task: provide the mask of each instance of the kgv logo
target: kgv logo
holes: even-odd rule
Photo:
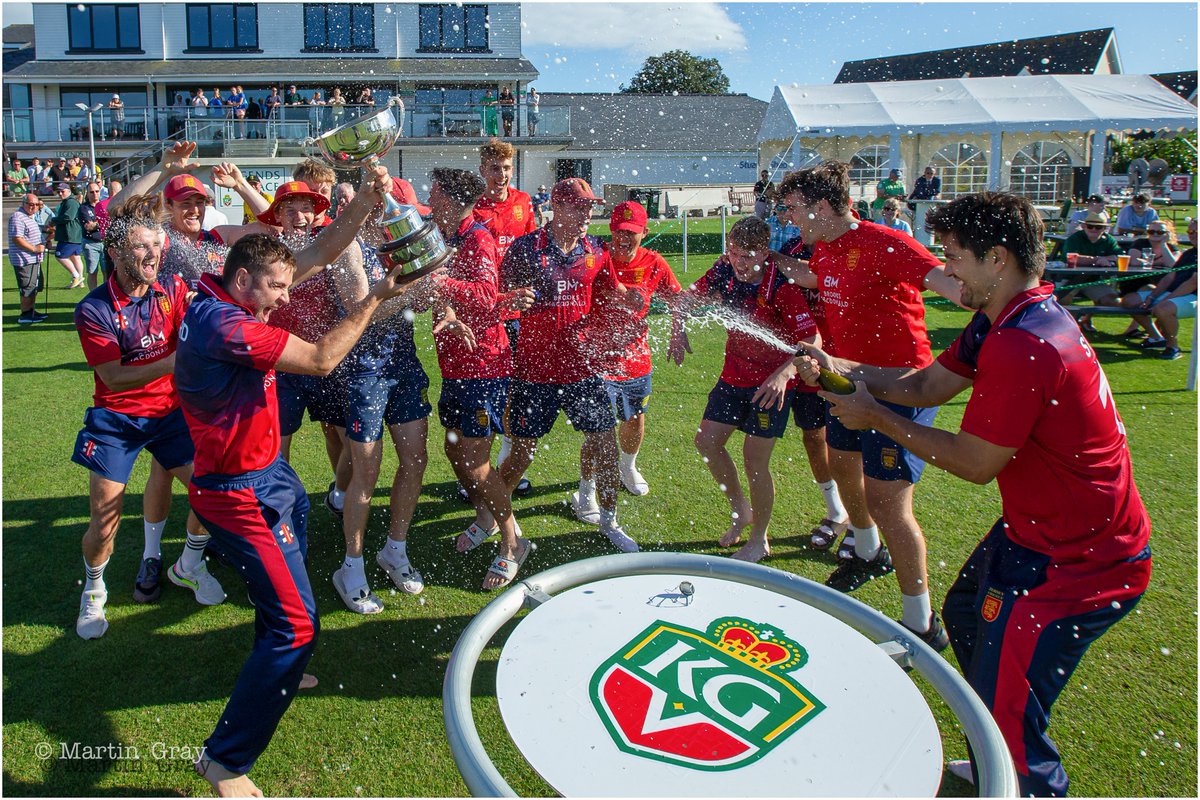
[[[801,646],[768,627],[738,618],[714,619],[705,633],[659,621],[648,627],[596,670],[590,683],[590,699],[619,749],[627,753],[702,770],[730,770],[756,761],[826,708],[786,673],[805,664],[808,655]]]

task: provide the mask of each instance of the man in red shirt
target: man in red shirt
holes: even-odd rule
[[[110,223],[105,243],[115,268],[110,278],[92,291],[76,306],[75,321],[87,363],[94,368],[94,403],[77,438],[72,460],[89,469],[91,520],[82,542],[86,577],[76,629],[83,639],[101,638],[109,626],[104,611],[107,595],[103,574],[112,553],[126,487],[136,458],[144,447],[155,459],[145,498],[145,549],[133,596],[139,602],[154,602],[160,595],[161,539],[170,504],[172,476],[185,482],[191,479],[194,449],[181,411],[172,373],[179,330],[187,305],[187,286],[175,276],[158,278],[164,235],[158,198],[130,197]],[[216,605],[226,598],[218,582],[208,572],[202,557],[209,538],[193,514],[188,514],[186,550],[170,571],[171,581],[192,590],[201,605]]]
[[[849,165],[839,162],[826,163],[788,174],[779,187],[785,213],[799,226],[804,241],[813,244],[813,253],[807,267],[780,256],[781,263],[803,287],[818,288],[833,346],[839,356],[880,365],[919,369],[932,361],[921,293],[928,288],[957,302],[958,284],[946,277],[942,264],[909,236],[873,223],[860,221],[850,212]],[[832,457],[830,464],[850,517],[855,548],[827,580],[827,585],[849,593],[871,579],[893,572],[893,557],[904,608],[903,622],[941,649],[947,645],[946,634],[932,613],[923,533],[912,511],[913,492],[925,463],[898,442],[878,432],[846,429],[835,417],[829,420],[825,430]],[[932,425],[937,407],[896,407],[896,411],[923,425]]]
[[[528,194],[511,186],[514,169],[513,161],[517,151],[510,143],[492,138],[480,148],[480,173],[486,184],[486,192],[475,204],[474,217],[494,236],[498,258],[502,264],[510,246],[519,238],[538,229],[531,199]],[[519,313],[511,309],[511,300],[503,303],[504,311],[503,319],[514,352],[519,329]],[[512,439],[506,433],[502,438],[497,463],[502,465],[511,451]],[[532,490],[528,480],[523,478],[515,491],[520,495],[526,495]]]
[[[645,435],[645,415],[652,388],[652,366],[646,319],[652,296],[672,297],[683,290],[663,256],[640,246],[647,232],[647,211],[638,203],[630,201],[615,205],[610,220],[612,245],[606,248],[620,282],[629,289],[642,295],[645,301],[636,309],[620,303],[602,303],[590,316],[588,336],[613,409],[618,418],[619,472],[622,484],[630,493],[639,496],[649,494],[649,484],[637,468],[636,459]],[[579,490],[572,495],[572,504],[577,518],[590,524],[598,524],[599,514],[595,485],[595,455],[585,441],[581,454],[581,478]]]
[[[786,433],[796,370],[789,364],[799,342],[821,342],[801,289],[778,269],[769,250],[770,230],[766,222],[753,216],[737,221],[729,233],[726,253],[674,305],[683,311],[716,301],[719,305],[718,320],[730,315],[753,324],[779,339],[779,348],[733,327],[729,329],[722,372],[710,396],[694,443],[730,504],[732,524],[718,540],[721,547],[732,547],[740,541],[743,529],[750,528],[747,542],[733,556],[754,563],[771,554],[767,534],[776,495],[769,465],[775,442]],[[735,464],[725,446],[736,429],[746,434],[743,453],[750,500],[745,497]]]
[[[955,342],[932,363],[921,368],[870,366],[811,350],[796,361],[806,382],[815,383],[818,363],[857,382],[852,396],[822,393],[844,425],[854,429],[873,428],[907,444],[914,453],[956,476],[981,485],[997,480],[1003,514],[963,566],[942,607],[953,648],[966,677],[992,713],[1011,751],[1023,796],[1066,796],[1069,784],[1057,750],[1046,734],[1051,708],[1091,643],[1133,609],[1146,589],[1151,572],[1150,521],[1135,484],[1124,427],[1103,369],[1075,321],[1055,300],[1052,284],[1041,280],[1045,264],[1044,227],[1034,207],[1022,196],[988,193],[963,197],[931,213],[927,222],[945,245],[947,275],[960,287],[962,304],[977,312]],[[958,434],[918,424],[875,399],[903,405],[938,405],[972,389]]]

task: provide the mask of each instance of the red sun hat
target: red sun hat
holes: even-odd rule
[[[167,183],[163,191],[164,197],[171,201],[179,201],[196,194],[207,197],[208,192],[204,184],[195,176],[187,174],[173,176]]]
[[[310,189],[306,183],[299,181],[290,181],[280,185],[276,191],[273,201],[267,211],[257,216],[258,221],[268,225],[280,226],[275,213],[284,200],[301,197],[310,199],[314,205],[314,211],[318,216],[330,208],[330,201],[323,195]]]
[[[551,191],[551,203],[567,203],[575,205],[588,205],[604,202],[601,198],[595,196],[588,182],[580,178],[566,178],[555,183]]]
[[[615,206],[611,215],[609,227],[612,232],[621,231],[631,231],[637,233],[645,232],[647,228],[648,215],[646,210],[640,203],[632,201],[626,201]]]
[[[392,183],[391,196],[402,204],[416,207],[422,216],[429,216],[432,208],[419,202],[414,188],[410,182],[402,178],[392,176]]]

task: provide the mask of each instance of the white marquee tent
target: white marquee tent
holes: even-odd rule
[[[888,137],[893,164],[900,163],[901,143],[909,137],[971,135],[991,137],[988,187],[1002,186],[1002,145],[1005,134],[1102,134],[1143,130],[1197,130],[1197,108],[1148,75],[1030,75],[1013,77],[970,78],[845,84],[777,86],[758,134],[759,154],[820,145],[813,141],[838,137]],[[1094,192],[1099,189],[1106,136],[1093,136],[1090,183]]]

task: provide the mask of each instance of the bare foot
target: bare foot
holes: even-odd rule
[[[234,773],[215,762],[203,756],[194,762],[194,768],[198,775],[208,781],[218,797],[264,797],[263,793],[247,775]]]
[[[315,688],[319,682],[315,676],[307,673],[303,673],[298,689],[308,689]]]
[[[770,556],[770,548],[768,542],[752,539],[737,551],[731,555],[732,558],[749,562],[756,563],[766,557]]]
[[[752,524],[752,513],[748,511],[742,513],[734,512],[732,515],[732,521],[730,526],[724,534],[719,538],[718,543],[721,547],[731,547],[737,545],[741,538],[741,531]]]

